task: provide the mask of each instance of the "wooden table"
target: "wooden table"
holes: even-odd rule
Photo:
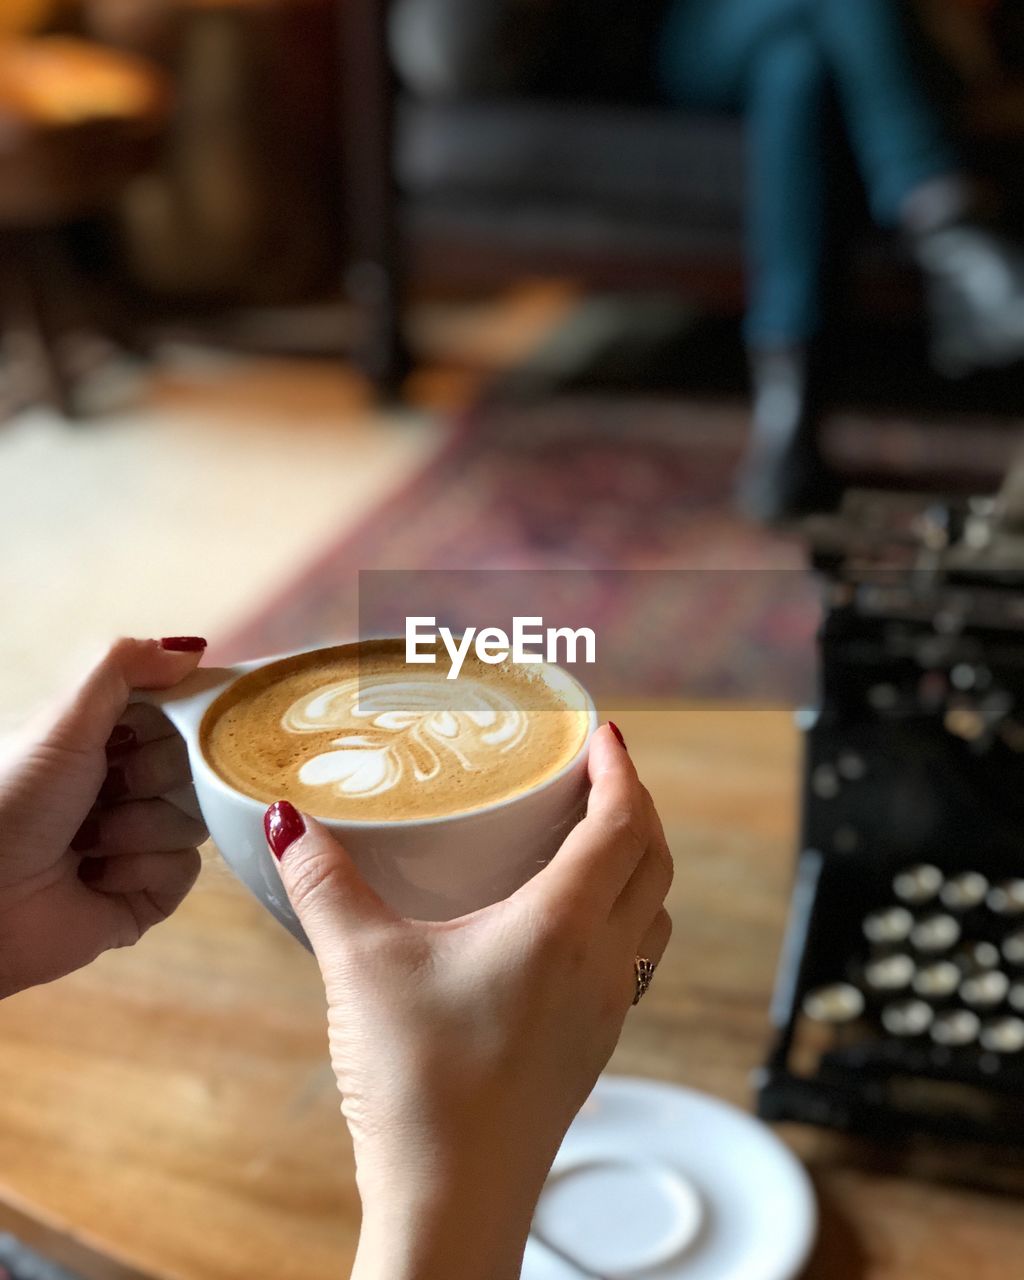
[[[213,855],[186,907],[134,951],[113,954],[71,979],[13,998],[0,1007],[0,1200],[7,1205],[3,1220],[46,1242],[92,1280],[142,1276],[166,1280],[336,1280],[347,1273],[359,1226],[352,1161],[327,1060],[321,991],[312,962],[242,891]],[[750,1071],[761,1059],[767,1035],[766,1010],[786,903],[793,851],[799,742],[786,712],[706,708],[615,712],[666,820],[679,871],[671,900],[676,936],[649,997],[631,1016],[611,1069],[683,1082],[748,1106]],[[900,1176],[895,1153],[795,1127],[786,1137],[807,1161],[818,1189],[824,1224],[808,1280],[1004,1280],[1024,1270],[1024,1208],[1018,1200],[942,1182],[938,1169],[927,1179]]]

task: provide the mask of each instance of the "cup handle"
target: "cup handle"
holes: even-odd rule
[[[241,673],[240,668],[226,667],[200,667],[178,684],[169,689],[157,690],[134,690],[129,698],[132,703],[141,702],[161,708],[174,719],[173,709],[177,703],[193,712],[202,702],[202,711],[223,688]]]
[[[233,668],[211,668],[198,669],[179,684],[168,690],[136,690],[130,695],[129,703],[151,705],[163,711],[185,742],[191,758],[198,749],[198,729],[204,712],[220,691],[238,676],[239,672]],[[203,821],[193,785],[187,784],[165,794],[162,798],[195,819]]]

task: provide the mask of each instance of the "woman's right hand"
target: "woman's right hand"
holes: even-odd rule
[[[368,886],[341,847],[320,826],[282,802],[268,810],[268,837],[290,900],[312,943],[326,984],[332,1061],[354,1145],[365,1220],[354,1277],[392,1279],[501,1280],[518,1276],[533,1210],[564,1133],[611,1055],[635,993],[635,956],[661,960],[672,926],[663,905],[673,873],[660,820],[625,750],[606,727],[592,741],[589,766],[592,787],[586,814],[549,865],[509,899],[450,923],[415,922],[397,917]]]

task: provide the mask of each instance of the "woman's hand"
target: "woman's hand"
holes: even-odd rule
[[[634,960],[638,954],[660,961],[672,928],[663,904],[672,879],[672,863],[659,819],[624,749],[606,728],[591,742],[589,810],[551,863],[509,899],[448,924],[400,920],[369,888],[340,846],[323,829],[282,802],[268,810],[268,840],[281,860],[281,878],[316,953],[326,985],[332,1059],[354,1145],[365,1220],[354,1277],[496,1279],[518,1276],[533,1209],[565,1131],[610,1057],[635,992]]]
[[[207,836],[202,824],[158,797],[190,780],[184,744],[160,711],[144,705],[128,705],[132,689],[170,689],[196,668],[206,643],[188,636],[159,641],[119,640],[62,707],[10,743],[0,764],[0,996],[58,978],[85,965],[106,950],[134,944],[149,927],[168,916],[180,903],[198,875],[200,861],[196,848]]]

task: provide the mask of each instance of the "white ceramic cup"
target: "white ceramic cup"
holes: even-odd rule
[[[553,669],[579,690],[589,720],[584,742],[568,764],[536,786],[497,803],[444,817],[390,821],[342,821],[325,818],[324,825],[341,841],[370,885],[399,913],[412,919],[443,920],[455,918],[500,900],[516,890],[550,860],[582,814],[587,792],[587,762],[590,739],[598,723],[591,697],[567,673]],[[171,691],[145,694],[139,699],[161,707],[187,743],[197,804],[213,839],[228,865],[264,906],[302,943],[309,945],[285,893],[265,839],[263,821],[266,805],[228,785],[209,765],[200,747],[200,727],[207,708],[239,677],[290,655],[278,655],[224,668],[201,668]],[[172,798],[184,808],[192,807],[190,794]]]

